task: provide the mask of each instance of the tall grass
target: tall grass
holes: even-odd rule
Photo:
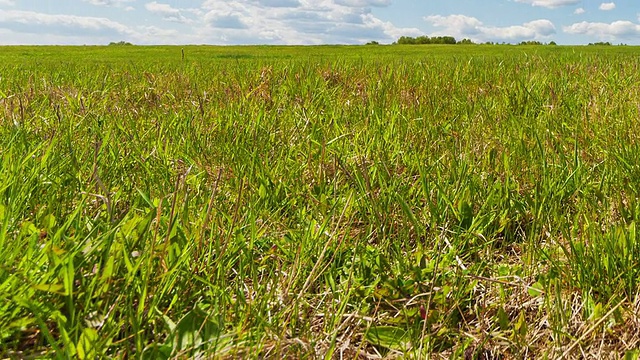
[[[0,353],[6,356],[177,358],[194,356],[237,357],[480,357],[493,353],[515,358],[534,357],[633,355],[639,341],[637,312],[640,247],[636,239],[640,170],[638,142],[640,107],[637,49],[541,48],[475,46],[435,47],[185,48],[184,60],[179,48],[5,48],[0,55],[0,288]]]

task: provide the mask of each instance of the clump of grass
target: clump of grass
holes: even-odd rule
[[[587,48],[520,49],[480,47],[468,50],[437,48],[429,55],[413,47],[349,48],[223,48],[189,47],[185,60],[170,47],[121,49],[111,48],[7,48],[1,55],[0,114],[0,353],[8,357],[32,356],[176,358],[185,357],[412,357],[553,357],[633,353],[638,344],[637,295],[638,145],[636,61],[624,48],[597,53]],[[31,62],[15,61],[21,52],[50,54]]]

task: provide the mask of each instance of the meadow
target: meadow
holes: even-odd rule
[[[637,358],[640,345],[640,245],[636,230],[640,212],[640,48],[628,47],[498,46],[404,46],[232,47],[3,47],[0,53],[0,358],[309,358],[503,358]]]

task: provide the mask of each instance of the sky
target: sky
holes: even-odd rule
[[[285,45],[342,44],[360,44],[372,41],[391,43],[401,36],[453,36],[457,39],[469,38],[475,42],[499,42],[514,43],[532,40],[562,44],[584,44],[603,41],[619,44],[640,45],[640,0],[442,0],[153,0],[0,0],[0,45],[22,44],[99,45],[122,41],[141,45],[154,44],[281,44]]]

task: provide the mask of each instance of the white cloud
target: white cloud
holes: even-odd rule
[[[127,17],[108,19],[101,12],[107,13],[104,8],[92,8],[98,15],[94,16],[56,15],[25,11],[0,11],[0,27],[14,34],[25,34],[23,38],[31,40],[30,34],[40,34],[44,41],[61,41],[58,43],[105,43],[122,40],[140,44],[188,43],[231,44],[290,44],[363,43],[373,40],[390,43],[402,36],[439,35],[451,35],[458,39],[469,38],[477,42],[492,41],[518,42],[524,40],[546,40],[557,31],[552,21],[543,19],[507,26],[496,26],[485,24],[477,18],[463,15],[431,16],[425,18],[437,31],[430,34],[417,28],[399,26],[395,23],[381,19],[372,9],[391,5],[394,0],[236,0],[232,1],[216,0],[184,1],[162,0],[81,0],[88,5],[117,7],[122,10],[132,10],[134,5],[140,12],[135,15],[136,22],[124,22]],[[576,0],[509,0],[531,5],[552,8],[575,4]],[[199,8],[190,8],[179,4],[198,3]],[[0,0],[0,4],[21,3],[14,0]],[[2,35],[0,42],[13,41],[14,35],[9,38]],[[163,23],[163,20],[189,25]]]
[[[580,7],[578,8],[574,11],[574,14],[578,15],[583,14],[586,12],[584,8]]]
[[[13,6],[15,5],[15,1],[11,0],[0,0],[0,6]]]
[[[123,4],[127,3],[135,1],[136,0],[83,0],[83,1],[91,4],[97,6],[107,6],[118,7],[122,7],[126,6]]]
[[[390,22],[386,22],[379,19],[370,14],[365,16],[364,22],[366,27],[372,29],[382,29],[383,33],[391,37],[394,41],[403,36],[418,36],[423,35],[423,32],[417,29],[413,28],[399,28]]]
[[[243,18],[240,14],[234,13],[227,13],[221,14],[210,12],[205,17],[206,23],[214,28],[223,29],[247,29],[248,27]]]
[[[105,33],[114,33],[124,35],[132,35],[133,31],[125,25],[106,18],[98,17],[87,17],[71,15],[54,15],[29,11],[11,10],[0,10],[0,25],[9,30],[20,29],[20,32],[35,33],[50,31],[61,33],[67,33],[72,30],[79,30],[95,32],[96,34]]]
[[[102,17],[94,17],[59,14],[48,14],[29,11],[5,10],[0,10],[0,34],[7,34],[0,36],[0,44],[11,44],[106,44],[112,41],[127,41],[139,44],[174,44],[178,32],[172,29],[168,29],[151,26],[139,26],[133,27]],[[186,37],[187,41],[193,37]]]
[[[516,2],[521,3],[529,4],[533,6],[536,6],[548,8],[556,8],[564,6],[574,5],[579,3],[583,0],[515,0]]]
[[[443,28],[432,36],[450,35],[459,38],[470,38],[475,41],[481,42],[488,41],[516,41],[537,39],[541,39],[557,33],[554,25],[551,21],[544,19],[536,20],[519,25],[502,27],[486,26],[477,18],[464,15],[454,15],[444,16],[436,15],[425,17],[425,20],[435,27]]]
[[[613,2],[609,2],[611,3],[601,3],[601,6],[600,4],[599,9],[604,11],[608,11],[612,10],[616,8],[616,4]]]
[[[183,15],[183,10],[175,8],[168,4],[164,4],[154,1],[146,4],[145,3],[145,7],[149,12],[160,15],[166,20],[171,21],[183,23],[189,23],[193,20]]]
[[[368,6],[377,7],[382,7],[390,5],[392,2],[392,0],[335,0],[335,4],[342,5],[352,7],[370,7]]]
[[[629,21],[616,21],[611,23],[589,22],[583,21],[585,22],[575,23],[569,26],[562,27],[565,33],[592,36],[604,40],[613,40],[627,38],[640,37],[640,25],[634,23]]]
[[[298,7],[301,5],[299,0],[255,0],[255,1],[260,3],[265,6],[270,7],[282,7],[286,8],[288,7],[293,8]]]
[[[396,27],[392,23],[383,21],[372,14],[370,7],[390,5],[391,0],[243,0],[233,1],[205,0],[201,9],[204,14],[201,18],[202,26],[197,28],[197,35],[203,42],[216,43],[232,43],[301,44],[343,43],[362,43],[372,40],[384,42],[392,42],[402,35],[416,36],[422,34],[418,29]]]

